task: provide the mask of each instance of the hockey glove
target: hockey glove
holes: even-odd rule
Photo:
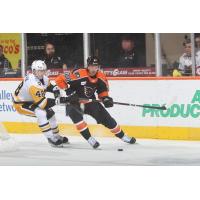
[[[72,93],[72,94],[66,97],[60,97],[59,99],[59,103],[64,104],[68,104],[66,103],[73,104],[79,104],[79,97],[76,93]]]
[[[74,92],[67,97],[67,101],[71,104],[79,104],[79,96],[75,93],[77,92]]]
[[[58,87],[59,86],[55,86],[53,87],[53,91],[55,98],[55,99],[60,96],[60,91]]]
[[[103,103],[106,108],[113,107],[114,103],[113,105],[113,99],[111,97],[107,96],[105,97],[103,97],[102,100]]]

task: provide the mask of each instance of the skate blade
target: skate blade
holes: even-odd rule
[[[95,149],[92,147],[77,147],[70,144],[64,146],[62,147],[68,149],[81,150],[87,150],[88,152],[88,150],[92,151],[99,150],[103,150],[100,148]]]
[[[70,142],[66,142],[68,143],[62,143],[63,147],[68,147],[70,144]]]
[[[63,144],[58,145],[50,144],[51,147],[58,148],[63,148],[64,147]]]

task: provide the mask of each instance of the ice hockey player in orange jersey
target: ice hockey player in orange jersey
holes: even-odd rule
[[[67,96],[67,100],[62,100],[63,102],[66,101],[70,102],[71,106],[68,107],[68,112],[69,116],[82,136],[84,137],[93,148],[97,148],[100,144],[96,140],[94,137],[92,137],[87,125],[83,118],[83,114],[87,114],[91,116],[96,120],[98,124],[101,124],[108,128],[115,136],[121,139],[121,140],[130,144],[134,144],[137,140],[133,137],[130,137],[125,134],[119,125],[115,120],[108,112],[105,108],[113,107],[113,99],[109,95],[109,89],[108,82],[104,73],[99,70],[100,66],[99,63],[99,59],[96,57],[89,57],[87,60],[87,68],[83,69],[79,69],[72,72],[60,75],[55,80],[58,87],[65,90]],[[81,99],[79,98],[96,99],[96,92],[99,99],[102,100],[103,105],[98,102],[94,102],[86,103],[83,110],[81,110],[79,101]]]

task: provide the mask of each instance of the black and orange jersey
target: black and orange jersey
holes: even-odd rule
[[[96,75],[93,77],[90,76],[87,69],[79,69],[73,72],[63,74],[58,76],[55,80],[56,83],[58,87],[60,87],[62,89],[66,89],[70,88],[70,90],[75,91],[77,91],[76,92],[80,98],[95,98],[95,93],[99,94],[98,95],[98,98],[101,98],[105,96],[108,96],[109,87],[108,86],[108,82],[106,77],[104,73],[100,71],[98,71]]]

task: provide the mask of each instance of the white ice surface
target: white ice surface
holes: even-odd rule
[[[101,144],[101,150],[93,150],[85,140],[81,137],[69,136],[70,143],[68,147],[64,148],[54,148],[50,146],[42,135],[38,134],[30,135],[17,134],[15,135],[10,135],[17,141],[19,148],[16,152],[0,152],[0,165],[41,165],[49,166],[47,165],[74,165],[78,166],[93,165],[164,165],[200,165],[200,142],[190,141],[177,141],[137,139],[137,144],[133,145],[126,144],[116,138],[96,138]],[[124,151],[117,151],[118,148],[122,148]]]

